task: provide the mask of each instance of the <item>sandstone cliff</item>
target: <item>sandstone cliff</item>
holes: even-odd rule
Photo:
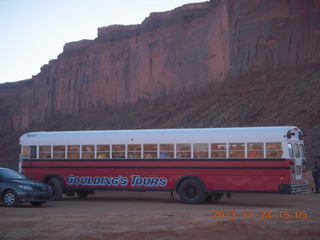
[[[273,72],[282,69],[320,63],[320,2],[309,0],[290,0],[286,1],[270,0],[225,0],[186,5],[168,12],[152,13],[140,25],[103,27],[98,29],[98,37],[93,40],[83,40],[66,44],[63,51],[57,58],[41,68],[41,72],[31,79],[17,83],[0,85],[0,93],[1,131],[6,131],[23,129],[34,123],[44,122],[56,116],[70,114],[122,103],[132,103],[146,99],[154,99],[160,96],[176,94],[186,94],[205,87],[212,82],[222,82],[229,77],[242,76],[252,72],[267,71]]]

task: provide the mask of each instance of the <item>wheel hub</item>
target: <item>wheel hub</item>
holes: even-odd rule
[[[192,198],[193,197],[195,197],[197,192],[194,186],[189,186],[187,192],[188,196]]]
[[[6,205],[13,205],[13,204],[15,200],[15,196],[11,193],[9,193],[5,195],[5,200],[4,198]]]

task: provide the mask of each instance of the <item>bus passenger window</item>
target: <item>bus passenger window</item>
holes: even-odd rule
[[[141,157],[141,145],[137,144],[131,144],[133,145],[128,145],[128,158],[140,159]]]
[[[100,159],[109,159],[110,157],[110,145],[97,145],[97,158]]]
[[[93,145],[82,145],[82,157],[83,159],[87,159],[91,158],[91,159],[95,158],[94,154],[95,148],[95,146]]]
[[[274,143],[266,143],[266,150],[267,158],[281,158],[283,153],[282,148],[282,146],[280,142],[276,142]]]
[[[80,157],[80,146],[78,145],[68,145],[67,150],[68,150],[67,157],[68,155],[68,159],[79,159]]]
[[[143,147],[143,158],[146,159],[152,159],[157,158],[157,144],[144,144]]]
[[[244,158],[245,156],[245,144],[243,143],[230,143],[229,146],[229,157],[232,158]]]
[[[112,158],[116,158],[117,159],[121,158],[125,158],[125,145],[120,145],[120,144],[118,145],[112,145]]]
[[[191,144],[177,144],[176,147],[177,148],[176,153],[177,151],[176,155],[176,158],[191,158]]]
[[[160,157],[161,159],[170,158],[174,158],[174,144],[160,144]]]
[[[294,157],[296,158],[300,158],[300,156],[299,145],[295,143],[293,145]]]
[[[215,144],[211,144],[211,158],[226,158],[226,143],[213,143]]]
[[[53,158],[56,159],[64,159],[65,157],[65,146],[63,145],[56,145],[58,146],[53,146]]]
[[[37,158],[37,146],[30,146],[30,158]]]
[[[206,143],[196,143],[198,144],[194,144],[194,158],[208,158],[208,144]]]
[[[50,145],[47,145],[43,146],[39,146],[39,156],[40,160],[42,158],[51,158],[51,147]]]
[[[23,158],[30,158],[30,146],[23,146],[22,149],[22,154]]]
[[[250,158],[263,158],[264,156],[264,152],[263,143],[248,143],[247,148],[247,157]]]

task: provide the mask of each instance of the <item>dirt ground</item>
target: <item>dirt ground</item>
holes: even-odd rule
[[[195,205],[183,204],[175,194],[175,199],[170,199],[170,194],[166,192],[146,192],[142,193],[132,192],[110,192],[104,191],[88,197],[85,201],[74,198],[64,198],[60,201],[46,203],[41,207],[32,207],[29,203],[25,203],[15,208],[10,208],[0,205],[0,239],[10,240],[15,239],[31,239],[35,240],[42,239],[123,239],[139,240],[150,239],[193,239],[213,239],[217,240],[240,239],[320,239],[320,194],[305,193],[292,195],[272,194],[233,194],[229,200],[225,197],[217,203],[210,203]]]

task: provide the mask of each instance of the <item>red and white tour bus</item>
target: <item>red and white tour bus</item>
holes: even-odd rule
[[[20,171],[27,176],[51,185],[54,191],[54,199],[60,199],[63,193],[72,197],[76,192],[79,197],[85,197],[97,190],[113,190],[162,191],[177,192],[181,200],[186,203],[200,203],[206,200],[219,200],[224,193],[242,192],[249,193],[296,193],[306,191],[306,160],[304,150],[303,133],[297,127],[291,126],[275,127],[212,128],[186,129],[128,130],[90,131],[42,132],[33,132],[22,135],[20,139],[21,148]]]

